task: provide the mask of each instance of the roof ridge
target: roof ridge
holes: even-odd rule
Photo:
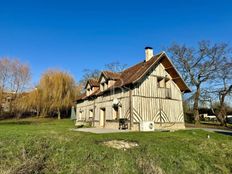
[[[107,70],[105,70],[101,72],[105,72],[115,74],[120,75],[122,73],[118,72],[115,72]]]
[[[127,71],[127,70],[136,66],[142,63],[146,63],[146,60],[144,60],[136,64],[132,65],[123,71],[121,72]],[[154,56],[150,59],[157,57],[155,56],[159,56],[165,52],[163,51],[161,51],[161,52],[155,55],[152,55]]]

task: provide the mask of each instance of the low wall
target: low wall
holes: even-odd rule
[[[159,129],[170,130],[176,130],[185,129],[185,124],[183,123],[165,123],[159,124],[161,123],[155,123],[155,129]]]

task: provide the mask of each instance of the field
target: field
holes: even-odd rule
[[[25,174],[34,173],[63,173],[65,174],[78,173],[170,173],[176,174],[183,173],[232,173],[232,137],[219,134],[206,132],[201,130],[190,130],[171,132],[162,132],[144,133],[138,132],[106,134],[93,134],[70,131],[74,124],[69,120],[35,119],[25,119],[23,120],[12,120],[0,121],[0,174],[13,173]],[[138,147],[133,148],[126,150],[120,150],[105,146],[101,143],[108,140],[124,140],[138,143]],[[209,134],[211,138],[207,138]]]

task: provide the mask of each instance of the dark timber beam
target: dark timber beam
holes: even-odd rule
[[[165,70],[173,69],[173,66],[168,66],[170,67],[165,68]]]
[[[132,94],[132,90],[130,87],[129,94],[129,100],[130,114],[130,130],[132,130],[133,126],[133,107]]]
[[[176,80],[182,78],[178,76],[173,78],[172,79],[172,80]]]

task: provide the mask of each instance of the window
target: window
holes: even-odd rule
[[[108,87],[108,82],[103,82],[105,83],[101,83],[100,86],[100,90],[103,91],[107,89]]]
[[[157,77],[157,87],[160,88],[167,88],[171,85],[169,85],[169,81],[170,79],[166,77]]]
[[[160,89],[158,89],[160,97],[162,97],[166,98],[171,99],[171,91],[170,84],[170,80],[169,78],[165,76],[166,77],[157,77],[157,87]]]
[[[160,88],[164,88],[165,86],[165,79],[162,77],[157,77],[157,87]]]
[[[170,79],[166,78],[165,79],[165,88],[170,88]]]
[[[103,91],[104,89],[104,83],[101,83],[100,86],[100,91]]]
[[[104,85],[104,89],[105,91],[108,87],[108,82],[105,82]]]
[[[87,95],[90,95],[91,93],[91,89],[89,87],[87,90]]]

